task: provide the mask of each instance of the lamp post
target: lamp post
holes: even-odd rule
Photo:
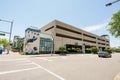
[[[4,20],[0,19],[0,21],[7,22],[11,24],[10,27],[10,32],[8,32],[0,31],[1,32],[8,34],[9,34],[9,41],[8,45],[10,48],[10,44],[12,32],[13,23],[13,19],[12,21]],[[9,53],[9,48],[8,50],[8,55]]]
[[[53,43],[51,46],[51,57],[54,53],[55,55],[54,44],[54,39],[53,35],[51,35],[52,39],[52,43]]]
[[[115,3],[119,1],[120,1],[120,0],[117,0],[106,4],[105,6],[107,7],[110,6]]]

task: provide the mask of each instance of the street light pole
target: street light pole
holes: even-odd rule
[[[55,55],[54,44],[54,39],[53,35],[51,35],[52,37],[52,43],[53,43],[51,47],[52,47],[51,50],[51,57],[54,53]]]
[[[120,1],[120,0],[117,0],[106,4],[106,7],[110,6],[115,3],[119,1]]]
[[[8,47],[9,49],[10,48],[11,37],[12,33],[13,24],[13,20],[11,21],[4,20],[0,19],[0,21],[11,23],[10,30],[10,32],[8,32],[0,31],[1,32],[8,34],[9,34],[9,38]],[[8,54],[9,54],[9,50],[8,48]]]
[[[12,32],[13,22],[12,20],[11,22],[10,33],[9,40],[9,42],[10,44]]]

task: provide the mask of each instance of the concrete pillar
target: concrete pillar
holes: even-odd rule
[[[84,55],[85,53],[85,45],[83,43],[82,47],[82,51]]]

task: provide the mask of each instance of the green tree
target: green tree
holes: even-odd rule
[[[21,51],[23,50],[23,46],[24,44],[22,40],[19,40],[17,45],[17,49]]]
[[[23,49],[23,43],[19,43],[17,47],[20,51],[21,50]]]
[[[0,44],[3,44],[4,49],[6,46],[7,48],[8,42],[8,40],[6,39],[0,39]]]
[[[95,54],[97,54],[98,50],[98,48],[96,47],[91,47],[91,51]]]
[[[60,49],[58,50],[62,51],[66,51],[66,47],[62,46],[58,48]]]
[[[117,38],[120,38],[120,10],[116,13],[115,13],[111,19],[111,22],[109,22],[110,28],[109,26],[108,30],[111,34]]]
[[[16,51],[17,50],[17,51],[23,51],[23,45],[24,45],[24,42],[20,39],[17,41],[17,43],[16,43],[17,44],[12,46],[13,51],[15,50]],[[17,46],[16,46],[17,45]]]

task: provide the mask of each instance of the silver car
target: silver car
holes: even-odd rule
[[[111,54],[105,51],[99,51],[98,53],[98,57],[100,57],[111,58],[112,57]]]

